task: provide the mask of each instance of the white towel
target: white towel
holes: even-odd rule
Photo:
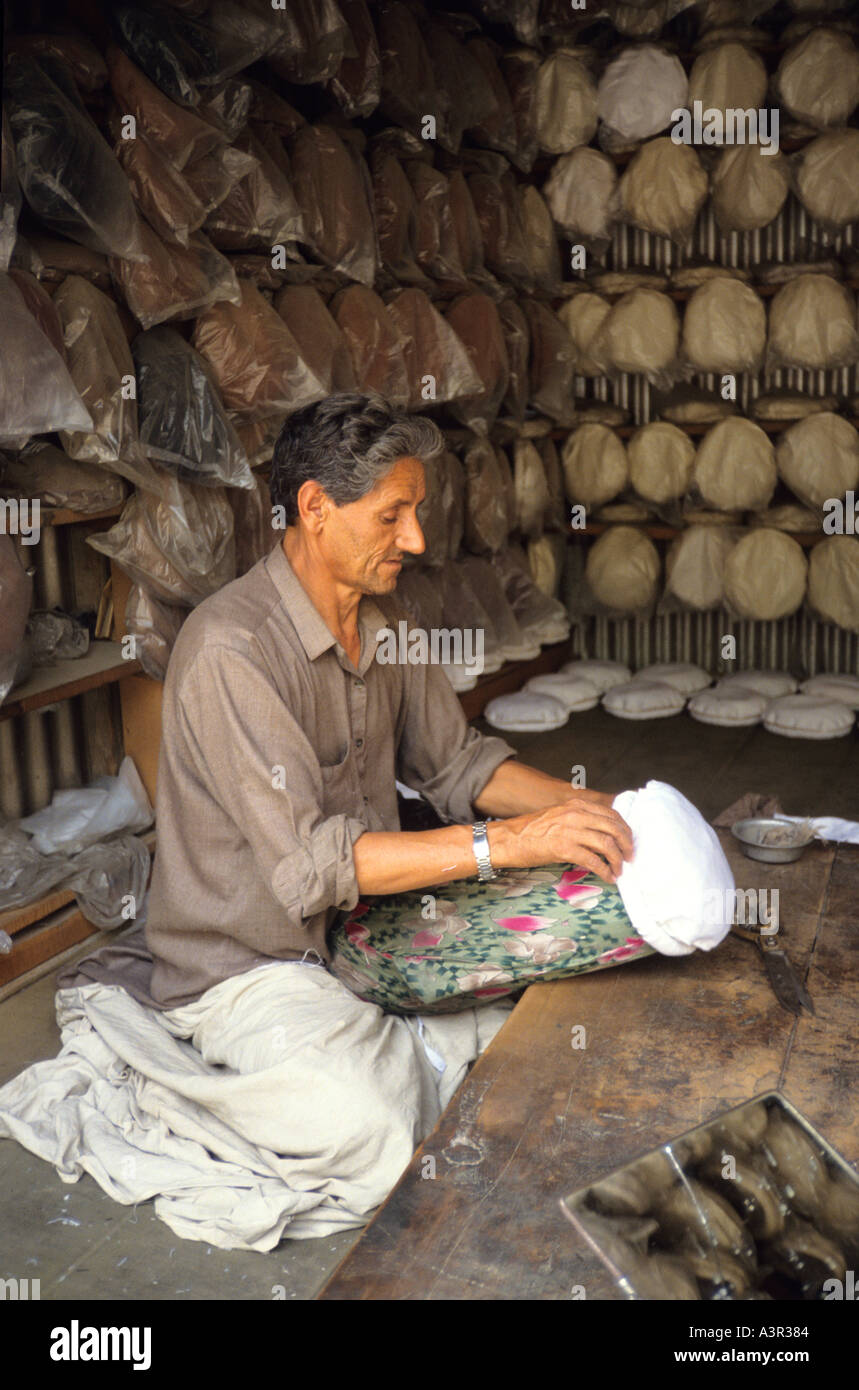
[[[613,807],[629,824],[634,836],[634,860],[625,862],[616,884],[636,932],[659,953],[676,956],[690,953],[695,949],[712,950],[729,932],[735,908],[733,875],[717,836],[691,802],[672,786],[652,780],[642,789],[625,791],[614,798]]]
[[[835,817],[807,817],[789,816],[778,812],[774,817],[778,820],[798,824],[807,824],[813,831],[816,837],[826,841],[849,843],[859,844],[859,823]]]

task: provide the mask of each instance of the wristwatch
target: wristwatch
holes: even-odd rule
[[[491,862],[486,822],[480,821],[473,824],[473,850],[478,868],[478,877],[481,882],[487,881],[497,878],[497,873]]]

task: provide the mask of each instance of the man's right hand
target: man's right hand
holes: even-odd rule
[[[497,868],[533,867],[558,862],[573,864],[593,872],[606,882],[614,882],[621,872],[624,860],[631,860],[634,852],[632,832],[621,816],[612,809],[608,797],[597,799],[592,792],[571,796],[561,804],[533,813],[488,823],[488,834],[492,863]]]

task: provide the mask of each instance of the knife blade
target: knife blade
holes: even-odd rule
[[[744,939],[756,942],[762,954],[769,982],[779,1002],[792,1014],[799,1016],[803,1008],[814,1015],[815,1011],[810,995],[798,979],[785,952],[778,944],[774,936],[764,934],[758,929],[741,926],[735,923],[731,930]]]

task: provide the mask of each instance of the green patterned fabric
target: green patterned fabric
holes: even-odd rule
[[[504,871],[487,884],[472,880],[359,902],[331,931],[332,972],[358,996],[394,1013],[452,1011],[513,993],[535,980],[551,980],[603,969],[653,952],[634,931],[617,889],[585,870],[558,864],[540,868]]]

